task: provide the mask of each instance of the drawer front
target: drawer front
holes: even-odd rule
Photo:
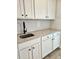
[[[37,38],[32,40],[19,44],[18,45],[19,49],[23,49],[27,47],[31,46],[36,43],[40,42],[40,39],[42,38]]]
[[[42,38],[36,38],[38,39],[31,40],[31,45],[38,43],[40,43],[41,39]]]
[[[25,49],[26,47],[30,46],[31,42],[32,41],[29,41],[19,44],[18,45],[19,50]]]

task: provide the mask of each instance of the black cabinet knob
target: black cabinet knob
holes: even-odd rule
[[[45,16],[45,18],[49,18],[49,16]]]
[[[23,13],[22,16],[24,16]]]
[[[54,38],[51,39],[54,40]]]
[[[31,49],[28,50],[31,51]]]
[[[24,15],[27,16],[29,15]]]
[[[31,47],[34,49],[35,49],[35,47]]]

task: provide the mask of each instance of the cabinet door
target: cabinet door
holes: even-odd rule
[[[17,49],[17,59],[19,59],[19,54]]]
[[[58,47],[60,47],[60,33],[58,33],[54,36],[53,41],[53,50],[54,50]]]
[[[33,59],[41,59],[41,47],[40,43],[36,43],[38,44],[34,44],[32,47],[33,51]]]
[[[57,0],[57,5],[56,16],[57,19],[61,19],[61,0]]]
[[[21,13],[20,6],[20,2],[21,1],[17,0],[17,18],[22,18]]]
[[[48,19],[55,19],[56,7],[56,0],[48,0]]]
[[[20,59],[32,59],[32,52],[31,48],[25,48],[21,50],[20,51]]]
[[[17,0],[17,18],[19,19],[23,19],[24,17],[24,9],[23,0]]]
[[[28,19],[33,19],[34,17],[34,15],[33,10],[34,12],[33,7],[33,0],[24,0],[24,4],[25,10],[24,8],[25,12],[25,18]]]
[[[42,58],[49,54],[52,50],[52,39],[43,39],[42,42]]]
[[[35,0],[35,18],[38,19],[46,19],[47,15],[47,0]]]

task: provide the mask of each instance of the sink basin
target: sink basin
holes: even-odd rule
[[[20,34],[20,38],[26,38],[34,36],[34,34],[30,33],[29,34],[21,35]]]

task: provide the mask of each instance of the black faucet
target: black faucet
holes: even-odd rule
[[[27,31],[28,30],[24,28],[27,28],[25,26],[25,22],[23,20],[23,33],[24,35]]]

